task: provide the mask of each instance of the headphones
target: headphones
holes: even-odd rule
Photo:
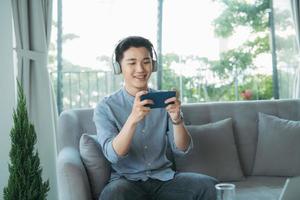
[[[116,46],[113,53],[112,58],[112,63],[114,74],[121,74],[122,72],[121,66],[119,62],[117,61],[117,57],[116,55],[122,46],[130,40],[136,40],[134,39],[140,40],[144,40],[144,43],[147,43],[151,48],[152,54],[152,72],[158,71],[157,70],[157,55],[155,50],[151,42],[148,40],[144,38],[137,36],[129,36],[129,37],[122,39]],[[147,44],[146,45],[129,45],[129,47],[145,47],[147,50]],[[124,53],[124,52],[125,51],[121,52]]]

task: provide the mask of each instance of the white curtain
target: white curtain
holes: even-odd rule
[[[297,44],[298,48],[298,52],[299,54],[300,46],[300,0],[290,0],[291,2],[291,7],[293,18],[294,23],[296,32]],[[300,66],[298,66],[298,68],[296,71],[295,77],[294,79],[292,97],[295,98],[300,98]]]
[[[37,147],[41,161],[41,165],[43,169],[43,180],[50,179],[50,190],[48,194],[48,199],[53,200],[57,199],[56,160],[56,144],[55,136],[57,124],[57,114],[53,92],[50,81],[47,67],[48,57],[48,50],[50,39],[52,16],[52,0],[11,0],[13,13],[14,26],[16,41],[16,49],[18,61],[18,79],[23,85],[27,100],[28,110],[29,116],[35,127],[37,135]]]

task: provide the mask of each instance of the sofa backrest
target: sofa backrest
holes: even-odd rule
[[[294,100],[274,100],[252,101],[223,102],[211,102],[203,103],[185,104],[181,107],[184,115],[184,120],[186,125],[200,125],[218,121],[229,117],[233,119],[233,126],[234,134],[242,167],[245,175],[251,175],[255,157],[258,134],[258,112],[261,112],[277,116],[281,118],[293,120],[300,120],[300,100]]]
[[[261,101],[249,101],[227,102],[211,102],[203,103],[183,104],[182,109],[184,116],[185,125],[200,125],[218,121],[230,117],[233,119],[234,132],[241,163],[245,175],[251,175],[255,156],[258,132],[257,130],[258,112],[274,115],[283,118],[293,120],[300,120],[300,100],[265,100]],[[80,138],[83,133],[96,134],[96,129],[93,120],[93,108],[86,108],[84,109],[73,109],[62,112],[59,118],[57,139],[58,151],[67,146],[79,149],[79,142]]]

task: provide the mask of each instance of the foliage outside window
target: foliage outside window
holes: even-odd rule
[[[213,22],[216,36],[226,40],[233,36],[242,29],[249,34],[248,39],[238,46],[234,48],[228,49],[222,52],[217,60],[211,60],[207,57],[191,56],[185,58],[183,62],[194,60],[198,63],[197,73],[190,77],[183,77],[183,88],[189,88],[183,90],[184,94],[184,101],[189,102],[210,101],[250,99],[272,99],[272,75],[256,70],[261,70],[258,61],[262,58],[268,58],[271,62],[269,38],[270,37],[268,12],[271,4],[268,0],[250,1],[244,1],[236,0],[232,1],[222,0],[216,0],[216,2],[223,6],[223,10],[219,16],[217,16]],[[166,89],[170,88],[173,84],[179,85],[177,80],[173,78],[176,76],[169,67],[172,62],[179,62],[180,58],[178,55],[170,55],[164,55],[164,83],[163,87]],[[242,94],[246,91],[250,94],[246,97]],[[264,66],[262,67],[271,69],[271,66]]]

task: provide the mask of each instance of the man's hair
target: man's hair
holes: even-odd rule
[[[123,53],[131,47],[145,47],[149,52],[152,60],[153,58],[153,44],[147,39],[140,36],[130,36],[121,40],[116,47],[114,52],[115,54],[115,61],[119,63],[123,58]]]

